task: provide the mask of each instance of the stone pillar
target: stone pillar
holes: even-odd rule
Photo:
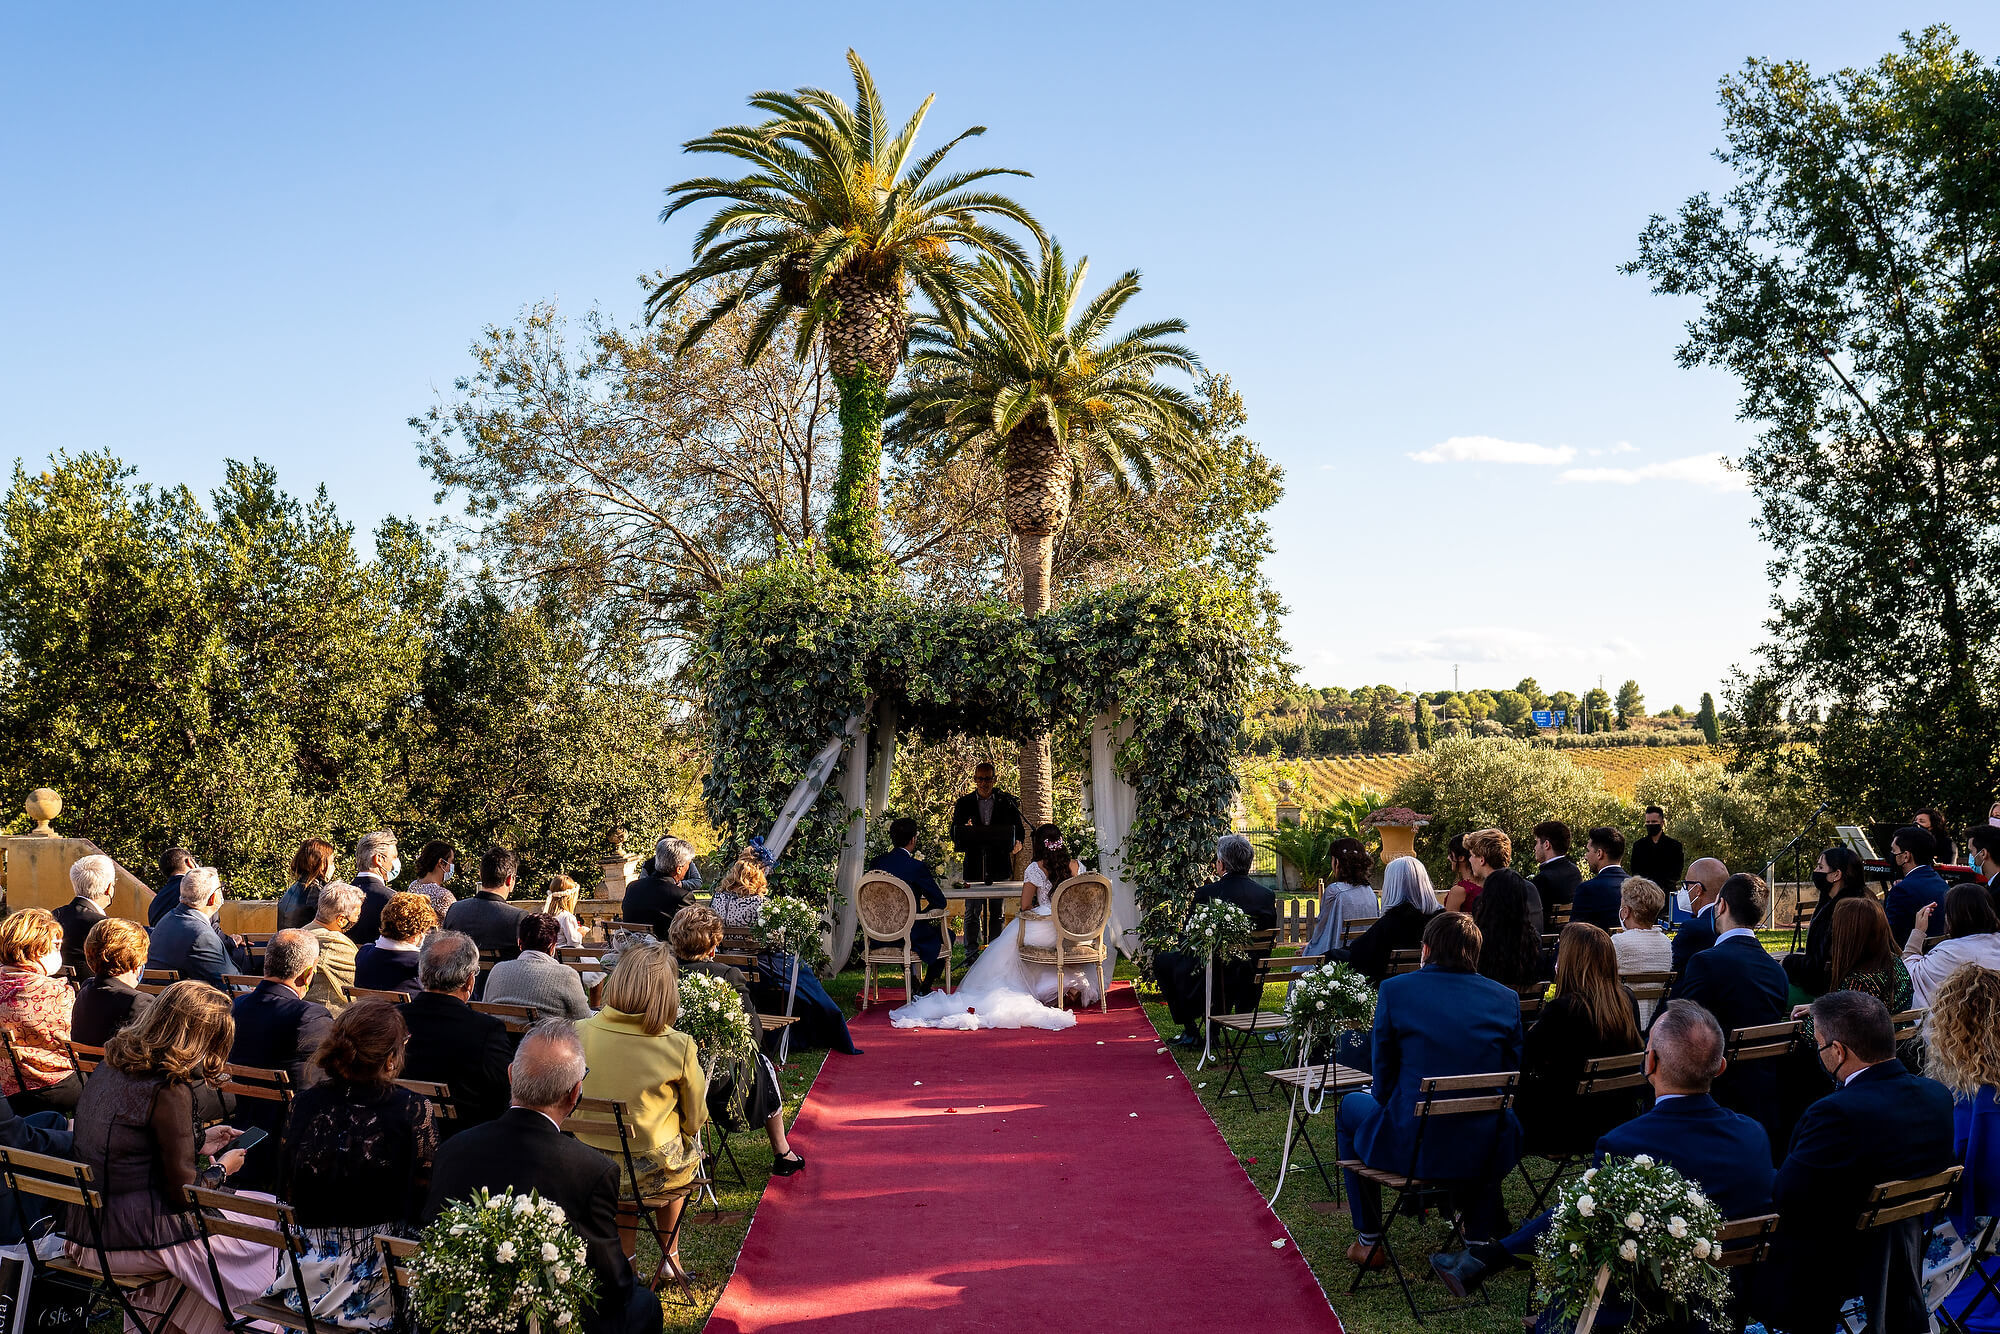
[[[1301,824],[1302,808],[1294,799],[1295,786],[1291,779],[1282,779],[1277,783],[1278,797],[1275,808],[1275,821],[1279,828]],[[1279,893],[1304,888],[1300,871],[1280,855],[1277,860]]]

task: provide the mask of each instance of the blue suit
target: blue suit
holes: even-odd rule
[[[1731,937],[1691,957],[1671,996],[1692,1001],[1709,1010],[1727,1034],[1735,1029],[1779,1023],[1789,1018],[1789,982],[1780,966],[1751,935]],[[1762,1123],[1770,1137],[1769,1152],[1774,1162],[1781,1153],[1781,1113],[1777,1091],[1777,1058],[1767,1058],[1728,1068],[1714,1084],[1715,1100]]]
[[[1684,971],[1689,960],[1696,954],[1713,946],[1717,936],[1714,914],[1715,905],[1711,903],[1683,925],[1675,932],[1672,942],[1672,966],[1675,971]]]
[[[1506,1226],[1498,1185],[1519,1159],[1520,1125],[1513,1114],[1453,1117],[1426,1132],[1419,1147],[1414,1106],[1423,1078],[1518,1070],[1523,1042],[1518,993],[1476,973],[1451,972],[1428,964],[1418,971],[1386,979],[1378,992],[1371,1046],[1372,1091],[1344,1097],[1337,1116],[1341,1158],[1358,1158],[1371,1167],[1401,1173],[1412,1172],[1420,1178],[1461,1183],[1459,1207],[1467,1216],[1467,1234],[1474,1239],[1490,1239]],[[1357,1232],[1373,1237],[1381,1232],[1379,1186],[1347,1173],[1350,1209]]]
[[[907,849],[894,848],[871,862],[869,869],[885,872],[905,881],[915,893],[920,911],[941,910],[947,906],[945,896],[937,883],[930,867]],[[911,940],[915,952],[928,963],[937,963],[941,955],[943,939],[939,924],[934,921],[919,921],[911,931]]]
[[[1941,906],[1950,886],[1941,873],[1930,864],[1921,864],[1892,886],[1885,901],[1885,909],[1893,937],[1898,947],[1902,946],[1913,929],[1918,912],[1926,905],[1940,905],[1933,915],[1932,931],[1942,930]]]
[[[1622,899],[1622,887],[1629,874],[1623,867],[1614,863],[1606,866],[1594,876],[1582,882],[1575,891],[1570,920],[1574,922],[1587,922],[1608,931],[1616,930]]]
[[[1898,1059],[1870,1066],[1808,1107],[1795,1130],[1790,1151],[1777,1173],[1773,1194],[1780,1221],[1770,1272],[1770,1296],[1784,1308],[1765,1323],[1800,1333],[1832,1329],[1839,1306],[1849,1296],[1868,1295],[1887,1334],[1927,1330],[1929,1323],[1918,1282],[1923,1253],[1921,1217],[1865,1234],[1854,1229],[1858,1211],[1875,1184],[1930,1175],[1956,1164],[1953,1098],[1943,1084],[1911,1074]]]
[[[217,931],[207,914],[196,908],[181,906],[167,913],[153,930],[146,968],[176,970],[183,979],[198,979],[222,989],[223,974],[245,972],[243,961],[234,955],[229,944]]]

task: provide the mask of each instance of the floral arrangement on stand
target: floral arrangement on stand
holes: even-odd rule
[[[1376,996],[1366,977],[1343,961],[1318,968],[1294,981],[1286,1003],[1287,1039],[1303,1064],[1330,1058],[1338,1034],[1344,1031],[1368,1031],[1372,1026]]]
[[[1636,1333],[1673,1318],[1721,1327],[1730,1298],[1729,1279],[1718,1263],[1723,1217],[1701,1189],[1678,1171],[1643,1154],[1629,1159],[1612,1158],[1566,1186],[1538,1247],[1535,1269],[1538,1284],[1551,1305],[1573,1320],[1601,1300],[1630,1308],[1628,1327]]]
[[[483,1189],[446,1209],[421,1235],[421,1250],[413,1263],[412,1306],[419,1327],[452,1330],[457,1334],[513,1334],[524,1326],[529,1334],[546,1334],[575,1328],[596,1302],[595,1278],[586,1262],[586,1243],[567,1223],[561,1207],[536,1195],[492,1194]]]
[[[1189,915],[1184,930],[1184,950],[1198,957],[1220,960],[1243,957],[1255,931],[1246,911],[1233,903],[1210,899],[1196,905]]]
[[[738,993],[726,980],[691,970],[682,972],[678,978],[680,1013],[674,1027],[693,1041],[706,1079],[713,1082],[721,1071],[730,1078],[732,1111],[741,1116],[743,1100],[751,1086],[758,1044]]]
[[[765,897],[755,936],[765,950],[795,954],[803,967],[819,970],[828,966],[823,912],[804,900],[781,894],[773,894]],[[790,978],[780,978],[780,983],[788,983]]]

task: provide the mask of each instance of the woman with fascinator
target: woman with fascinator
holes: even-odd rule
[[[933,992],[891,1013],[894,1026],[965,1029],[1034,1027],[1053,1030],[1074,1026],[1076,1015],[1054,1006],[1060,989],[1066,988],[1080,1007],[1097,1003],[1095,980],[1081,969],[1068,969],[1060,980],[1054,966],[1025,964],[1019,954],[1024,931],[1027,945],[1052,949],[1058,933],[1050,912],[1053,888],[1085,869],[1070,853],[1059,827],[1052,823],[1039,826],[1032,833],[1033,858],[1024,875],[1019,915],[983,951],[954,993]]]

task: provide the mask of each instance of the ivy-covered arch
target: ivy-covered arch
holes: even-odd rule
[[[713,599],[702,668],[709,693],[710,771],[703,784],[710,815],[733,850],[769,830],[816,754],[874,699],[900,734],[935,737],[962,731],[1019,741],[1033,729],[1114,717],[1123,721],[1114,767],[1136,792],[1136,809],[1121,850],[1121,878],[1135,887],[1144,938],[1155,943],[1176,936],[1192,890],[1206,879],[1235,794],[1234,747],[1255,672],[1245,633],[1253,611],[1240,592],[1200,572],[1187,572],[1082,597],[1034,620],[997,601],[931,607],[868,577],[844,574],[808,550],[750,571]],[[771,875],[775,889],[817,904],[834,899],[837,867],[855,812],[831,783],[805,815]]]

